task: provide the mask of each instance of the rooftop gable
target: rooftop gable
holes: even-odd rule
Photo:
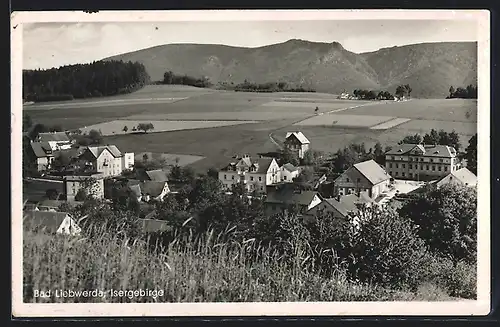
[[[428,157],[445,157],[450,158],[456,156],[456,151],[453,147],[444,145],[435,145],[413,144],[402,144],[396,146],[384,154],[389,155],[410,155],[408,154],[422,155]]]
[[[41,142],[47,142],[51,141],[60,142],[69,142],[70,140],[68,136],[65,132],[47,132],[45,133],[39,133],[38,138]]]
[[[287,132],[285,139],[288,140],[293,137],[294,138],[300,142],[302,144],[310,144],[310,142],[305,136],[302,132],[298,131],[294,132]]]
[[[374,185],[378,184],[391,178],[389,174],[376,162],[373,160],[369,160],[360,163],[354,164],[354,168],[358,171],[364,176],[368,179],[368,181]]]

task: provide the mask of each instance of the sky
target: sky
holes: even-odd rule
[[[345,49],[357,53],[375,51],[381,48],[428,42],[461,41],[477,41],[477,33],[478,29],[476,21],[439,20],[341,20],[339,21],[254,21],[214,22],[121,22],[63,23],[32,23],[23,25],[23,69],[43,69],[78,63],[86,63],[119,54],[164,44],[181,43],[225,44],[234,46],[255,47],[284,42],[291,39],[299,39],[320,42],[339,42]]]

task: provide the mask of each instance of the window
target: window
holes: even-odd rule
[[[233,181],[235,178],[234,179],[235,176],[233,176],[235,175],[231,176]]]
[[[262,177],[259,176],[259,182],[263,181],[262,180]]]
[[[227,175],[225,173],[224,178],[225,181],[227,179]]]
[[[402,172],[402,177],[405,177],[405,172]]]
[[[395,174],[396,178],[398,176],[398,172],[396,170]]]
[[[409,164],[409,169],[413,169],[413,168],[412,164]]]
[[[441,172],[442,168],[439,164],[438,169],[439,172],[440,170]]]
[[[426,165],[426,170],[429,170],[429,165]]]
[[[284,180],[287,180],[287,176],[284,176]]]
[[[436,170],[436,166],[434,165],[432,165],[432,171],[435,171]]]
[[[413,159],[412,157],[409,157],[409,160],[410,162],[414,160]]]
[[[389,171],[389,174],[392,175],[394,173],[391,171]]]
[[[346,178],[346,182],[349,182],[349,178]]]
[[[392,163],[389,163],[389,168],[392,168]]]
[[[402,168],[405,168],[405,164],[402,164]]]
[[[250,178],[251,181],[254,181],[254,177],[252,175]]]
[[[430,162],[433,163],[433,159],[431,157]]]
[[[261,191],[264,189],[262,185],[260,188]]]
[[[443,163],[443,159],[440,159],[440,162]]]
[[[446,166],[444,166],[444,171],[447,171],[448,169],[448,167]]]
[[[409,173],[409,178],[413,178],[413,174],[411,173]]]
[[[423,162],[424,160],[424,158],[420,158],[420,161]]]

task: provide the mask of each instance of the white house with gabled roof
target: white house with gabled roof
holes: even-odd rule
[[[309,150],[310,144],[310,142],[305,136],[302,132],[298,131],[294,132],[288,132],[285,137],[284,146],[291,151],[297,154],[300,159],[304,158],[305,153]]]

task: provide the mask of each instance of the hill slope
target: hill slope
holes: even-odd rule
[[[283,43],[255,48],[233,47],[222,45],[184,44],[172,44],[159,46],[119,55],[104,59],[127,60],[142,62],[153,80],[161,80],[165,71],[170,70],[177,74],[185,74],[195,77],[207,76],[213,83],[222,82],[240,83],[246,80],[259,83],[274,81],[284,81],[296,86],[310,87],[322,92],[338,93],[344,90],[351,92],[356,88],[395,91],[396,86],[402,83],[411,85],[413,90],[412,95],[416,97],[446,97],[450,85],[461,86],[477,82],[477,44],[473,42],[450,42],[418,44],[381,49],[374,52],[358,54],[346,50],[338,42],[322,43],[299,40],[290,40]]]

